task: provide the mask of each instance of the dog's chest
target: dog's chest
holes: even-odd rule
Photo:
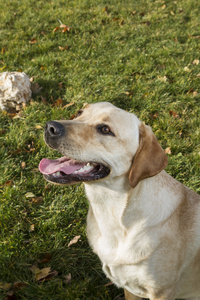
[[[134,266],[133,263],[137,258],[140,260],[143,255],[140,252],[138,257],[133,250],[132,237],[128,234],[127,230],[123,225],[121,221],[123,212],[125,207],[124,203],[121,198],[109,202],[109,209],[104,206],[105,202],[91,203],[88,214],[87,225],[87,233],[89,242],[94,251],[99,257],[102,263],[104,272],[117,286],[126,288],[135,292],[142,297],[145,297],[143,290],[140,286],[144,277],[141,270],[138,270],[138,266]],[[140,250],[140,245],[141,237],[137,243],[137,238],[133,239]],[[116,205],[118,201],[122,201],[120,205]]]

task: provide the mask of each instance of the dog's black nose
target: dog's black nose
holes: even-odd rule
[[[46,134],[48,134],[52,137],[56,137],[61,136],[64,132],[64,127],[61,123],[54,121],[50,121],[46,123],[46,127],[45,130]]]

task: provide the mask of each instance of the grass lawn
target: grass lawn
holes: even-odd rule
[[[124,292],[112,285],[102,272],[99,259],[92,253],[87,241],[85,229],[88,204],[84,194],[83,185],[64,187],[54,186],[47,183],[37,169],[40,160],[45,157],[56,157],[57,154],[45,146],[43,139],[43,129],[47,120],[68,118],[86,103],[108,101],[135,114],[152,127],[163,148],[169,153],[169,164],[166,171],[187,186],[199,193],[200,189],[199,169],[200,147],[199,135],[200,131],[200,24],[199,20],[200,0],[157,0],[125,0],[121,1],[55,0],[0,0],[0,72],[9,71],[23,71],[33,79],[34,89],[31,102],[17,115],[0,111],[0,237],[0,299],[13,300],[17,299],[38,300],[113,299]],[[81,235],[76,244],[67,246],[74,237]]]

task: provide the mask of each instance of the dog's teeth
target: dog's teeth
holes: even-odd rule
[[[75,171],[74,174],[77,174],[87,172],[91,170],[93,168],[91,164],[90,163],[86,163],[88,164],[86,165],[80,169]]]
[[[61,175],[60,171],[58,171],[53,174],[55,177],[59,177]]]

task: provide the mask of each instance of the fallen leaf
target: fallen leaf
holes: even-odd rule
[[[45,281],[50,280],[58,275],[58,272],[55,270],[50,273],[49,274],[49,275],[42,280],[39,281]]]
[[[31,89],[34,94],[39,94],[42,89],[42,87],[40,87],[40,85],[36,82],[31,84]]]
[[[7,180],[4,184],[4,185],[9,186],[10,186],[14,183],[13,182],[12,180]]]
[[[136,11],[132,11],[131,14],[134,15],[135,15],[137,11],[135,10]]]
[[[198,65],[199,64],[199,60],[197,59],[196,59],[192,62],[194,65]]]
[[[50,261],[52,257],[52,254],[50,253],[46,253],[43,258],[44,259],[39,260],[39,263],[46,263]]]
[[[27,192],[25,195],[26,198],[32,198],[36,196],[31,192]]]
[[[7,131],[5,129],[0,129],[0,135],[2,135]]]
[[[167,82],[167,77],[165,76],[163,77],[159,77],[158,80],[162,82]]]
[[[107,283],[103,286],[106,287],[113,285],[113,281],[112,283],[111,281]]]
[[[8,294],[7,292],[7,296],[3,299],[6,300],[17,300],[18,298],[15,294],[14,296],[14,292],[10,291],[9,292]]]
[[[178,117],[178,115],[175,111],[171,111],[170,109],[169,113],[171,117],[172,116],[176,118]]]
[[[35,78],[33,75],[32,78],[31,76],[29,80],[31,81],[29,82],[33,82]]]
[[[56,106],[61,106],[63,101],[62,99],[57,99],[54,104]]]
[[[22,111],[20,111],[20,112],[14,115],[13,118],[14,119],[23,119],[24,117],[24,115]]]
[[[35,275],[39,273],[40,273],[40,269],[35,265],[34,265],[28,269],[32,271],[31,272]]]
[[[47,102],[46,98],[45,98],[42,96],[41,95],[41,99],[44,104],[47,104]]]
[[[59,50],[62,51],[70,49],[69,48],[68,46],[62,47],[63,46],[59,46]]]
[[[45,267],[47,268],[40,269],[35,265],[33,265],[30,269],[35,276],[35,279],[40,282],[43,281],[50,280],[52,278],[57,276],[58,274],[58,272],[56,271],[51,271],[51,268],[49,267]]]
[[[40,125],[37,125],[36,124],[35,129],[42,129],[44,128]]]
[[[66,105],[62,107],[64,108],[62,109],[67,108],[74,105],[76,103],[71,102]]]
[[[81,236],[79,235],[80,236],[76,236],[68,243],[68,247],[70,247],[72,245],[77,243]]]
[[[65,28],[69,31],[70,31],[70,27],[64,24],[62,24],[61,23],[60,28]]]
[[[52,30],[54,31],[52,32],[55,32],[59,30],[61,28],[58,26]]]
[[[41,269],[39,273],[36,274],[36,280],[38,280],[38,281],[42,279],[43,279],[48,276],[51,271],[51,268],[50,267],[46,267],[46,268]]]
[[[1,51],[1,54],[4,54],[6,51],[6,47],[3,47]]]
[[[171,154],[171,150],[170,147],[167,147],[165,150],[165,154]]]
[[[59,88],[62,89],[63,89],[63,82],[59,82],[61,83],[58,83]]]
[[[29,232],[33,232],[35,230],[35,226],[36,225],[32,224],[29,229]]]
[[[21,163],[21,168],[24,169],[25,169],[26,165],[26,163],[24,162]]]
[[[108,5],[107,7],[106,5],[103,9],[103,13],[104,11],[107,15],[109,12]]]
[[[28,42],[31,44],[33,44],[37,43],[37,40],[34,38]]]
[[[159,116],[158,112],[154,112],[156,113],[152,113],[150,114],[151,118],[155,119]]]
[[[188,67],[184,67],[184,71],[189,72],[190,72],[190,69]]]
[[[186,95],[191,94],[193,93],[194,89],[192,87],[186,94]]]
[[[41,197],[36,197],[32,198],[32,203],[35,204],[39,204],[43,201],[43,197],[39,196]]]
[[[13,289],[16,290],[20,289],[24,287],[27,287],[29,285],[27,283],[21,282],[15,282],[13,285]]]
[[[10,283],[6,283],[0,282],[0,289],[7,290],[9,290],[12,286],[12,284]]]
[[[70,28],[66,26],[62,31],[62,33],[69,32],[70,30]]]
[[[72,277],[70,272],[69,274],[64,276],[65,280],[63,281],[68,284],[71,280]]]

